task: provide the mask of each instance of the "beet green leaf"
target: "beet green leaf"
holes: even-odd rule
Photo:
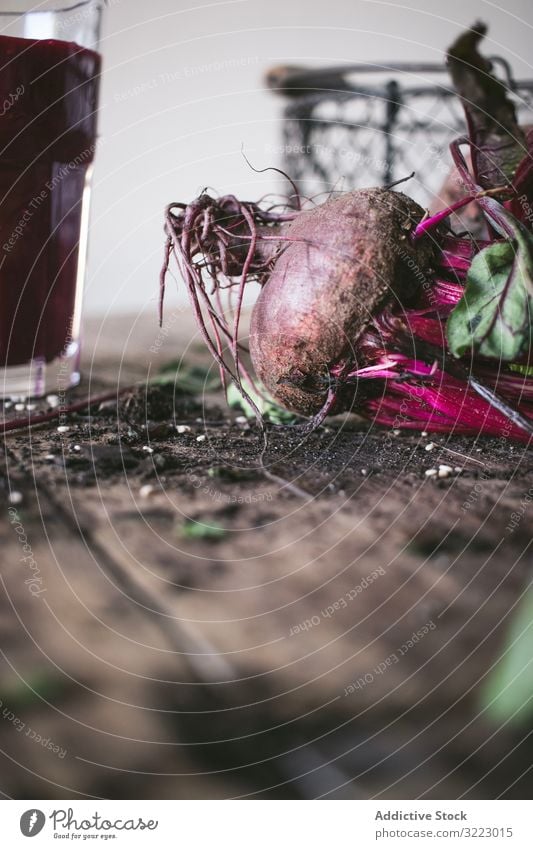
[[[474,257],[467,276],[465,292],[462,298],[449,317],[447,327],[448,344],[453,355],[459,357],[469,354],[511,362],[519,359],[530,347],[532,339],[533,297],[533,238],[521,223],[506,214],[507,236],[511,225],[514,238],[495,242],[484,249]]]

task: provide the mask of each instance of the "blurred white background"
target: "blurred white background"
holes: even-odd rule
[[[303,0],[235,0],[206,3],[195,0],[110,0],[103,33],[104,76],[100,120],[101,141],[96,164],[86,314],[156,310],[158,279],[163,247],[162,212],[167,202],[192,200],[206,186],[253,200],[279,185],[272,174],[256,174],[244,163],[241,147],[257,168],[280,164],[275,145],[280,145],[282,100],[264,89],[262,79],[265,69],[280,63],[320,65],[370,61],[442,61],[443,52],[461,28],[481,18],[491,27],[483,49],[489,54],[500,54],[510,61],[517,78],[533,77],[533,5],[530,0],[507,0],[504,8],[488,0],[410,0],[409,4],[379,0],[328,0],[322,4]],[[186,296],[169,286],[167,305],[172,306]]]

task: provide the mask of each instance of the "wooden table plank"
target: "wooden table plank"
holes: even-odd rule
[[[251,794],[336,797],[489,795],[504,791],[529,763],[524,743],[504,759],[525,732],[509,728],[498,733],[479,712],[479,684],[502,647],[512,610],[531,576],[528,506],[516,530],[509,532],[510,514],[521,506],[530,484],[532,453],[500,441],[437,440],[431,453],[418,435],[394,436],[350,422],[335,423],[303,443],[272,436],[264,462],[279,476],[294,479],[309,496],[302,499],[263,473],[258,461],[263,444],[259,432],[233,425],[211,399],[203,413],[182,397],[170,398],[169,420],[189,421],[190,433],[160,430],[151,436],[150,415],[138,418],[146,397],[141,393],[132,404],[72,418],[70,432],[60,436],[52,426],[7,437],[3,487],[22,492],[18,515],[47,591],[34,599],[24,583],[16,531],[5,511],[0,623],[4,658],[0,698],[22,720],[69,751],[62,759],[15,730],[12,721],[0,722],[0,745],[7,759],[5,791],[14,795],[237,796]],[[98,384],[110,387],[145,378],[176,350],[199,356],[178,318],[158,345],[151,320],[114,317],[88,327],[85,358]],[[443,482],[426,478],[425,468],[452,457],[464,470]],[[187,536],[190,520],[224,529],[217,538]],[[38,671],[51,697],[34,697],[20,679],[32,681]]]

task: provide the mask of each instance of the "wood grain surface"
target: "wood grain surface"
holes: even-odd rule
[[[57,422],[5,436],[2,466],[2,593],[0,605],[1,791],[7,796],[41,798],[111,797],[120,798],[435,798],[523,796],[530,786],[530,727],[493,724],[479,701],[484,681],[505,645],[510,619],[531,576],[530,491],[533,453],[507,442],[386,433],[356,420],[336,420],[305,441],[274,433],[265,450],[262,435],[222,407],[219,398],[152,395],[141,389],[125,398],[83,411],[69,420],[69,432],[57,433]],[[144,381],[178,353],[201,360],[199,344],[183,311],[170,314],[162,337],[149,308],[145,315],[93,320],[86,328],[84,381],[76,396]],[[443,463],[458,469],[446,479],[427,477],[424,471]],[[521,511],[518,525],[509,531],[512,512]]]

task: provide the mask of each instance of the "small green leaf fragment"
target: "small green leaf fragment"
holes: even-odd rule
[[[227,532],[225,528],[217,525],[207,524],[191,520],[186,520],[183,524],[180,529],[181,536],[188,539],[205,540],[213,541],[222,539],[226,536]]]
[[[294,422],[297,417],[277,404],[264,387],[260,386],[260,393],[253,390],[251,386],[247,383],[243,382],[244,389],[256,404],[261,413],[271,422],[275,424],[289,424]],[[255,413],[251,406],[241,394],[235,384],[233,382],[228,386],[226,394],[228,405],[235,409],[240,409],[247,419],[255,419]]]
[[[36,670],[25,674],[25,679],[12,681],[9,686],[4,683],[0,696],[0,702],[14,711],[21,710],[39,703],[44,699],[49,700],[59,697],[65,689],[66,683],[63,678]]]
[[[527,377],[533,377],[533,366],[524,365],[518,364],[510,364],[509,367],[511,371],[515,372]]]
[[[253,408],[241,394],[235,383],[231,382],[228,386],[226,392],[226,397],[228,406],[234,409],[240,409],[247,419],[255,419],[255,414]],[[244,388],[253,401],[261,408],[261,399],[259,395],[253,391],[249,385],[245,385]]]
[[[221,384],[218,375],[213,373],[213,369],[198,365],[192,365],[180,360],[173,360],[163,365],[156,375],[150,381],[151,385],[166,386],[175,386],[176,390],[185,394],[194,395],[215,391],[220,388]]]

